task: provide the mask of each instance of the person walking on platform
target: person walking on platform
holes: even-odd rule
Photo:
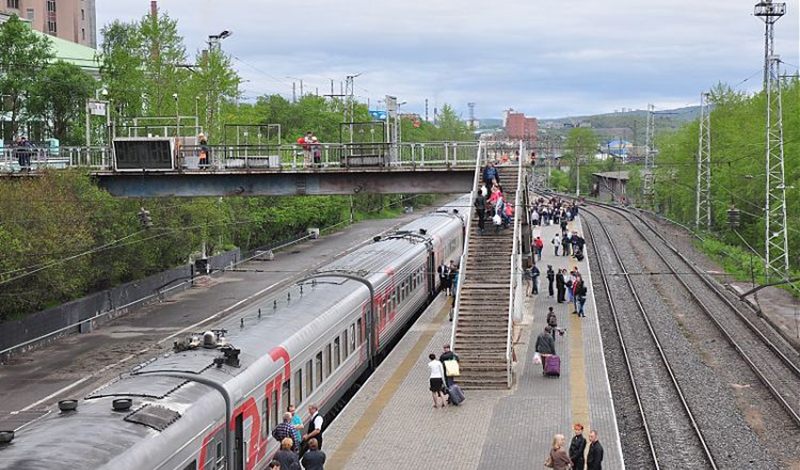
[[[320,450],[317,440],[312,438],[308,443],[308,450],[304,455],[301,462],[304,470],[324,470],[324,465],[326,458],[325,453]]]
[[[497,181],[499,184],[500,179],[496,168],[495,169],[494,163],[490,161],[484,169],[483,174],[483,180],[487,187],[490,195],[494,181]]]
[[[562,248],[563,246],[562,255],[565,256],[570,256],[571,252],[570,253],[571,239],[570,241],[571,236],[568,231],[562,238]]]
[[[571,441],[569,449],[569,457],[573,464],[573,470],[584,470],[585,463],[584,454],[585,456],[586,441],[582,434],[584,429],[582,424],[576,422],[573,427],[575,433]]]
[[[441,361],[437,359],[435,354],[431,353],[429,356],[429,360],[428,367],[430,372],[429,385],[429,389],[432,395],[434,404],[433,407],[435,409],[439,407],[437,405],[440,401],[442,409],[446,407],[445,397],[443,393],[445,372]],[[439,402],[436,401],[438,397]]]
[[[535,345],[535,350],[541,357],[542,368],[544,374],[545,368],[547,355],[548,356],[556,354],[555,347],[555,342],[552,336],[550,325],[544,327],[544,331],[538,335]]]
[[[564,275],[562,269],[559,269],[556,277],[557,299],[557,303],[565,303],[565,297],[566,287]]]
[[[598,439],[597,432],[593,430],[589,432],[589,441],[590,443],[587,458],[587,470],[602,470],[603,448]]]
[[[554,295],[554,286],[555,274],[551,265],[548,265],[547,273],[546,273],[548,281],[548,287],[549,297],[553,297]]]
[[[536,254],[539,262],[542,258],[542,253],[544,244],[540,237],[537,236],[534,241],[535,246],[536,250]]]
[[[583,280],[579,274],[575,289],[576,309],[577,315],[580,317],[585,317],[584,308],[586,301],[587,289]]]
[[[444,368],[444,377],[445,383],[448,388],[454,384],[454,375],[452,376],[448,374],[448,368],[446,362],[453,360],[458,364],[459,360],[458,356],[452,351],[449,344],[445,344],[443,347],[443,353],[440,355],[439,360],[442,364]]]
[[[531,270],[532,282],[532,295],[538,295],[539,292],[538,287],[540,272],[539,268],[534,264]]]
[[[486,199],[484,195],[479,191],[475,199],[474,204],[475,209],[478,217],[478,229],[479,235],[483,235],[484,230],[485,226],[486,208]]]
[[[538,226],[540,217],[538,210],[534,208],[531,215],[531,218],[533,226]]]
[[[567,470],[571,468],[572,463],[566,452],[563,448],[564,444],[564,436],[558,433],[554,438],[552,444],[551,449],[545,464],[546,467],[556,470]]]
[[[548,310],[546,321],[547,325],[551,328],[551,336],[555,342],[556,337],[556,333],[558,330],[558,322],[557,317],[552,306]]]
[[[559,249],[561,245],[561,240],[560,235],[556,234],[551,242],[554,248],[554,254],[555,256],[559,256]]]

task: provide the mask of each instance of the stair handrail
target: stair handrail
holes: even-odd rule
[[[521,225],[522,215],[520,212],[520,200],[523,189],[522,184],[525,155],[526,151],[524,141],[520,141],[519,148],[517,189],[516,190],[514,208],[514,229],[512,251],[510,258],[510,267],[511,271],[509,291],[508,325],[507,330],[506,368],[507,372],[507,384],[510,389],[512,382],[512,363],[513,357],[512,348],[513,326],[514,325],[513,316],[519,295],[520,289],[522,289],[521,274],[522,272],[520,263],[521,257],[519,253],[519,245],[521,237]]]
[[[456,347],[456,334],[461,297],[461,291],[466,279],[466,265],[469,248],[471,228],[473,217],[473,202],[479,189],[478,186],[480,179],[483,151],[485,150],[483,141],[480,140],[478,146],[474,173],[472,190],[470,193],[469,205],[466,213],[470,215],[467,218],[464,246],[459,262],[459,274],[453,311],[453,317],[450,344],[451,350],[455,351]]]

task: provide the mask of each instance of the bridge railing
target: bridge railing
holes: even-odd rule
[[[29,154],[30,170],[80,168],[89,168],[99,170],[110,169],[112,162],[112,153],[110,148],[102,146],[92,147],[73,147],[69,146],[49,147],[35,146],[26,148],[6,147],[0,148],[0,172],[13,172],[22,170],[20,159],[22,153]]]
[[[207,170],[213,171],[269,169],[282,170],[373,167],[382,167],[392,169],[412,169],[430,167],[470,167],[474,165],[478,152],[478,142],[438,142],[393,144],[380,142],[376,143],[323,143],[308,145],[291,144],[187,146],[178,148],[176,162],[178,171]],[[114,171],[114,157],[111,147],[61,147],[34,147],[21,150],[30,154],[31,170],[75,168]],[[16,172],[21,170],[19,149],[13,147],[0,148],[0,172]]]
[[[179,158],[182,169],[193,170],[205,167],[216,170],[333,168],[368,167],[380,166],[394,168],[406,168],[456,166],[473,166],[478,150],[478,142],[434,142],[432,143],[402,143],[398,144],[382,143],[323,143],[307,145],[294,144],[243,146],[186,146],[180,149]],[[211,158],[205,159],[200,158],[206,154]]]
[[[520,203],[525,199],[523,193],[528,190],[524,186],[524,158],[519,158],[517,163],[518,167],[518,179],[514,205],[514,228],[512,253],[510,260],[511,279],[509,289],[506,362],[507,379],[508,387],[512,386],[512,369],[514,353],[513,348],[513,335],[515,319],[520,319],[524,308],[525,293],[524,276],[524,271],[522,263],[522,222],[528,209]],[[524,156],[526,151],[525,142],[519,142],[519,154]]]

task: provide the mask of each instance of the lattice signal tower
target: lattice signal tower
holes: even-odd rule
[[[764,86],[767,104],[766,117],[766,171],[765,232],[765,268],[768,277],[783,277],[789,271],[788,232],[786,214],[785,157],[784,157],[780,59],[774,52],[774,25],[785,13],[785,3],[774,3],[769,0],[756,3],[754,14],[765,22],[765,45]]]
[[[710,198],[711,194],[711,133],[710,112],[709,105],[710,93],[704,92],[701,95],[701,110],[699,134],[699,147],[697,157],[697,176],[696,199],[696,218],[695,223],[696,227],[701,228],[710,229],[711,225],[711,217],[712,211]]]

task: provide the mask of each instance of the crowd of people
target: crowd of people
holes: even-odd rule
[[[310,405],[308,409],[310,417],[307,427],[304,425],[294,406],[290,404],[283,415],[282,420],[272,431],[272,435],[280,444],[280,449],[275,455],[267,468],[285,470],[323,470],[326,456],[322,449],[324,419],[316,405]]]
[[[14,154],[20,167],[20,171],[31,171],[32,167],[30,162],[35,151],[34,146],[25,136],[18,136],[15,138],[14,149]]]
[[[506,229],[511,225],[515,211],[514,205],[505,199],[503,190],[500,181],[499,173],[493,163],[489,162],[483,172],[483,182],[473,203],[478,219],[478,233],[483,236],[485,229],[485,224],[487,217],[491,220],[494,226],[494,232],[498,234],[501,229]]]
[[[584,470],[602,470],[602,463],[604,450],[598,439],[598,435],[596,430],[589,431],[589,438],[588,453],[586,452],[587,442],[583,436],[584,428],[581,423],[575,423],[573,427],[574,435],[570,443],[568,450],[564,450],[565,440],[565,436],[561,434],[556,434],[553,439],[550,451],[545,462],[545,467],[557,470]]]

